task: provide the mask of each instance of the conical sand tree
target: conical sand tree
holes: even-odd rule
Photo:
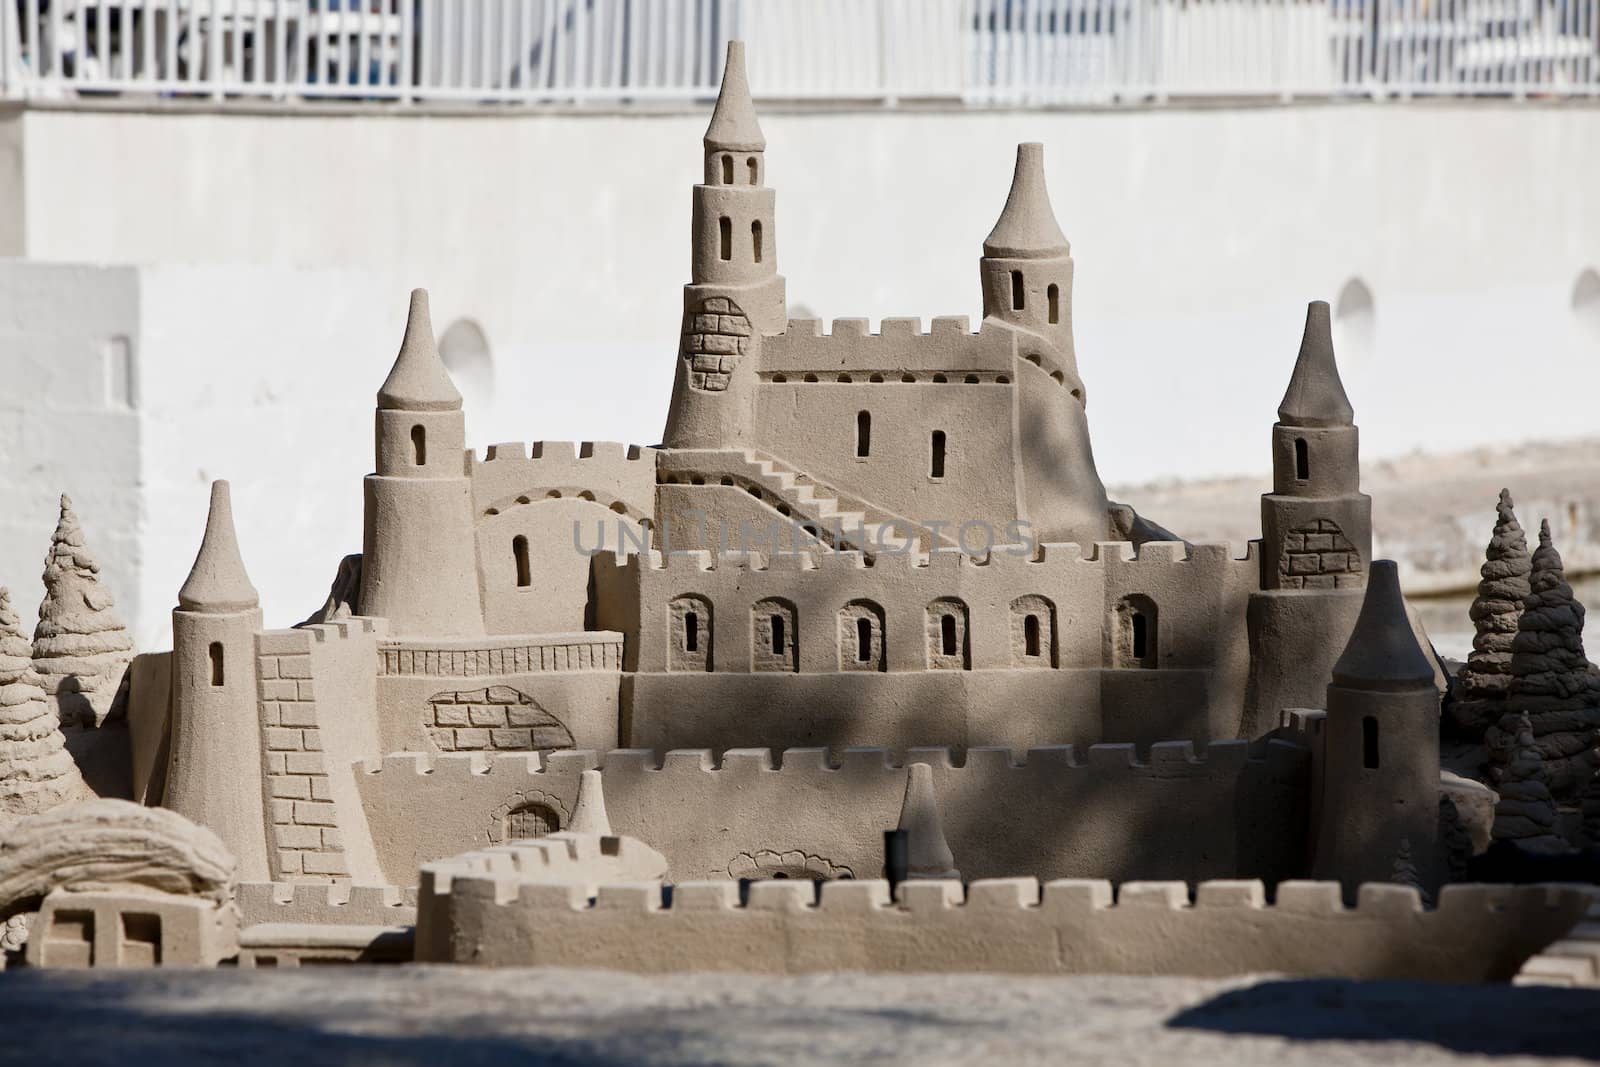
[[[32,668],[29,642],[11,605],[9,591],[0,586],[0,823],[7,824],[19,817],[47,811],[63,804],[89,798],[78,768],[67,751],[57,719]]]
[[[1550,791],[1543,781],[1544,764],[1534,746],[1534,736],[1528,714],[1515,715],[1513,755],[1506,767],[1500,789],[1500,799],[1496,806],[1492,835],[1495,840],[1508,840],[1531,852],[1564,852],[1568,846],[1555,832],[1556,810]]]
[[[1515,515],[1510,491],[1502,488],[1497,505],[1497,518],[1480,573],[1477,595],[1469,612],[1475,628],[1473,650],[1459,676],[1462,697],[1451,705],[1452,718],[1465,734],[1478,739],[1504,713],[1504,699],[1512,679],[1512,648],[1525,600],[1530,592],[1529,576],[1531,565],[1524,532]]]
[[[1541,524],[1538,547],[1531,560],[1530,589],[1512,646],[1512,679],[1505,702],[1508,714],[1486,732],[1485,739],[1492,760],[1491,774],[1498,778],[1517,750],[1514,715],[1526,712],[1534,741],[1533,749],[1543,764],[1543,779],[1557,799],[1574,800],[1600,765],[1600,753],[1594,749],[1594,731],[1600,727],[1600,676],[1587,660],[1582,639],[1584,611],[1564,577],[1562,561],[1551,540],[1547,521]]]
[[[133,655],[132,640],[114,609],[113,597],[99,581],[99,566],[87,549],[83,533],[68,496],[61,496],[60,518],[53,536],[43,576],[46,594],[39,608],[39,620],[34,634],[33,653],[34,667],[46,692],[53,698],[63,724],[102,724],[114,710],[121,710],[118,702]]]

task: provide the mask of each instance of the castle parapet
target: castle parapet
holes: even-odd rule
[[[625,512],[635,518],[653,513],[657,449],[609,442],[534,441],[489,444],[482,459],[469,451],[467,461],[472,483],[475,515],[481,518],[493,509],[497,514],[519,505],[540,502],[554,497],[591,499],[607,508],[620,502]]]
[[[621,670],[623,636],[618,632],[592,631],[579,633],[524,635],[443,641],[385,641],[379,645],[379,674],[384,675],[410,675],[434,677],[470,677],[553,672],[612,671]]]

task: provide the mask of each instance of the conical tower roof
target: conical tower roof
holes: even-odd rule
[[[612,833],[605,805],[601,771],[590,769],[581,772],[577,797],[569,824],[566,829],[574,833],[587,833],[608,836]]]
[[[739,151],[763,151],[766,143],[756,115],[746,73],[743,41],[728,41],[725,65],[719,93],[712,118],[703,140],[707,149]]]
[[[908,878],[915,879],[961,878],[944,833],[935,796],[931,765],[919,762],[909,765],[907,782],[897,828],[907,831]]]
[[[378,395],[378,407],[385,410],[428,411],[459,410],[462,406],[462,396],[454,385],[440,357],[431,323],[427,290],[419,288],[412,291],[405,333],[398,356]]]
[[[1290,426],[1311,427],[1353,426],[1353,409],[1342,385],[1332,343],[1329,305],[1323,300],[1309,303],[1302,342],[1288,388],[1278,410],[1279,423]]]
[[[1332,669],[1333,684],[1350,689],[1385,691],[1403,691],[1435,688],[1434,667],[1420,645],[1408,616],[1398,580],[1396,564],[1391,560],[1377,560],[1372,564],[1362,608],[1345,649]]]
[[[1006,203],[996,224],[984,242],[985,256],[1005,258],[1046,258],[1070,255],[1070,246],[1057,221],[1050,202],[1044,174],[1042,144],[1029,142],[1018,146],[1013,180]]]
[[[178,596],[180,608],[185,611],[218,614],[244,612],[258,607],[258,594],[248,578],[237,542],[232,515],[229,483],[224,480],[213,481],[209,515],[203,541],[192,569]]]

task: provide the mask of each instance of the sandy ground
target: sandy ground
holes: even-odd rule
[[[634,1064],[1115,1064],[1119,1065],[1270,1064],[1285,1067],[1391,1064],[1563,1064],[1600,1056],[1600,991],[1260,979],[911,977],[846,975],[787,978],[706,975],[647,978],[585,971],[330,967],[282,972],[15,972],[0,976],[0,1064],[116,1064],[339,1065]]]

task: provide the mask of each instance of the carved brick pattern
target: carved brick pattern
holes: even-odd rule
[[[350,877],[350,871],[340,834],[320,736],[319,720],[309,652],[292,654],[262,654],[258,657],[259,705],[263,737],[271,862],[277,881],[327,881]]]
[[[526,694],[507,686],[494,686],[483,689],[435,694],[429,701],[426,724],[430,738],[437,749],[446,752],[491,750],[512,751],[546,751],[573,748],[574,740],[565,725]]]
[[[1361,586],[1363,578],[1363,565],[1359,551],[1344,535],[1338,524],[1332,520],[1319,519],[1297,528],[1287,535],[1278,566],[1280,586],[1284,588],[1328,589]]]
[[[499,676],[528,673],[620,670],[622,643],[620,635],[612,637],[595,635],[591,638],[480,649],[440,649],[392,644],[380,647],[380,674],[449,677]]]
[[[685,315],[682,355],[690,363],[690,384],[693,389],[711,392],[726,391],[732,372],[738,360],[748,352],[753,331],[749,321],[737,304],[727,298],[706,299]]]

